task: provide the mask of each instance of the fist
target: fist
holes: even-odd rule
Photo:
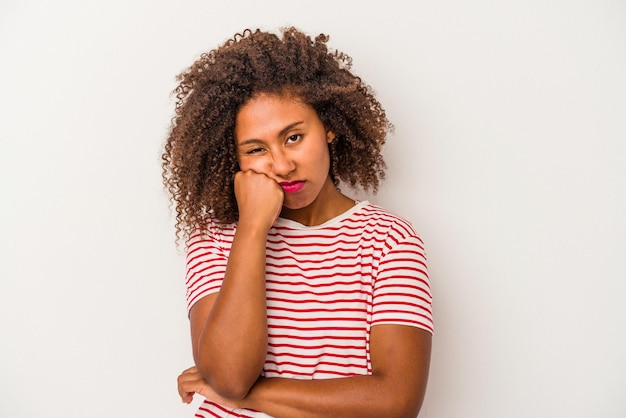
[[[279,215],[282,208],[284,197],[284,192],[277,182],[264,174],[258,173],[251,170],[237,172],[234,179],[234,189],[239,212],[239,221],[248,222],[253,221],[265,226],[268,230],[273,224]]]

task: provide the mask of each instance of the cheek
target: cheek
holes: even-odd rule
[[[241,171],[245,171],[247,169],[246,166],[246,161],[239,157],[238,156],[237,161],[239,168]]]
[[[322,146],[318,153],[318,164],[321,166],[329,166],[330,164],[330,154],[329,150],[327,146]]]
[[[243,171],[251,170],[260,173],[266,173],[266,166],[262,158],[238,158],[238,162],[240,170]]]

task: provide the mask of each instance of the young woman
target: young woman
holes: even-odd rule
[[[421,406],[427,383],[433,326],[430,289],[423,244],[408,221],[376,205],[351,199],[336,188],[340,183],[376,192],[385,170],[381,149],[391,125],[369,87],[350,71],[351,61],[347,55],[327,49],[328,36],[320,35],[313,39],[292,27],[279,34],[248,30],[199,58],[178,80],[176,113],[163,155],[164,180],[177,211],[177,237],[187,241],[187,297],[195,366],[184,371],[178,378],[178,390],[183,402],[190,402],[195,393],[205,397],[196,417],[416,417]]]

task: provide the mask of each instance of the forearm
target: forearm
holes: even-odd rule
[[[244,396],[261,373],[267,350],[267,330],[265,284],[265,244],[267,232],[262,229],[249,227],[242,225],[235,234],[222,286],[211,310],[205,321],[194,350],[195,361],[199,370],[216,390],[228,396],[237,397]]]
[[[407,391],[406,386],[394,384],[383,376],[370,375],[335,379],[317,380],[299,380],[279,378],[259,379],[246,398],[241,401],[241,406],[262,411],[277,418],[318,418],[331,416],[336,418],[349,417],[368,418],[400,417],[415,418],[419,412],[425,391],[425,383],[420,387],[414,387]]]
[[[420,410],[428,380],[432,335],[427,331],[413,327],[393,325],[379,325],[371,328],[370,351],[373,374],[369,375],[323,380],[301,380],[278,378],[261,378],[254,386],[246,398],[241,401],[244,407],[263,411],[270,415],[281,418],[302,417],[306,418],[327,417],[372,417],[415,418]]]

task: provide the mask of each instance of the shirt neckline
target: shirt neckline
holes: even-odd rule
[[[332,218],[321,224],[317,225],[308,226],[292,220],[284,218],[278,217],[273,227],[288,227],[293,229],[308,230],[319,229],[335,225],[339,223],[350,216],[357,211],[366,206],[370,204],[368,200],[364,200],[359,202],[344,212]]]

